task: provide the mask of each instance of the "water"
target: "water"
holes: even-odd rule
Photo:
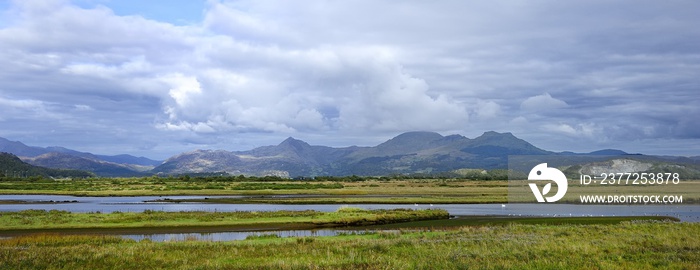
[[[336,211],[342,205],[332,204],[302,205],[263,204],[220,204],[198,203],[152,202],[147,201],[169,198],[174,200],[179,199],[197,199],[226,197],[239,199],[243,196],[147,196],[125,197],[80,197],[56,195],[1,195],[0,200],[14,200],[30,202],[25,204],[0,204],[0,211],[19,211],[28,209],[61,210],[76,212],[100,212],[107,213],[116,211],[127,212],[141,212],[145,210],[168,211],[266,211],[289,210],[314,210],[324,212]],[[398,204],[355,204],[350,206],[368,209],[394,209],[399,208],[422,209],[430,208],[447,210],[451,215],[462,216],[480,216],[484,215],[515,216],[583,217],[588,216],[674,216],[685,222],[700,222],[700,205],[586,205],[552,204],[439,204],[432,205]],[[176,241],[191,240],[220,241],[241,240],[251,235],[275,234],[281,237],[334,236],[343,233],[363,233],[358,231],[338,229],[308,230],[228,232],[135,234],[122,235],[123,237],[138,240],[149,239],[153,241]],[[78,201],[73,203],[61,203],[65,201]],[[60,203],[45,203],[51,201]]]
[[[19,211],[28,209],[61,210],[76,212],[99,212],[108,213],[116,211],[127,212],[141,212],[145,210],[164,211],[205,211],[214,212],[247,211],[314,210],[324,212],[336,211],[342,205],[334,204],[294,205],[278,204],[228,204],[157,202],[144,202],[168,198],[175,200],[180,199],[195,199],[227,197],[232,198],[240,198],[244,196],[146,196],[124,197],[80,197],[57,195],[1,195],[0,200],[15,200],[33,202],[37,203],[17,204],[0,204],[0,211]],[[452,215],[468,216],[473,215],[537,216],[652,216],[657,215],[672,216],[688,222],[700,222],[700,205],[588,205],[554,204],[439,204],[432,205],[421,204],[354,204],[346,205],[366,209],[394,209],[398,208],[425,209],[429,208],[446,210]],[[47,201],[57,201],[61,203],[39,203]],[[64,201],[78,201],[75,203],[62,203]]]
[[[222,232],[200,233],[170,233],[148,234],[135,234],[121,235],[122,237],[139,241],[146,239],[157,242],[174,241],[187,241],[191,240],[202,241],[226,241],[243,240],[252,235],[254,236],[267,235],[276,235],[279,237],[305,237],[328,236],[336,236],[342,234],[358,234],[371,233],[374,231],[345,230],[336,229],[319,229],[315,230],[294,230],[272,231],[242,232]]]
[[[80,197],[56,195],[1,195],[0,200],[16,200],[38,202],[26,204],[0,204],[0,211],[19,211],[28,209],[61,210],[73,212],[95,212],[110,213],[115,211],[128,212],[141,212],[147,210],[177,212],[182,211],[230,212],[235,211],[268,211],[291,210],[299,211],[308,210],[314,210],[324,212],[336,211],[341,205],[333,204],[305,205],[265,204],[228,204],[206,203],[181,203],[164,201],[154,202],[145,202],[147,201],[169,199],[177,200],[182,199],[227,198],[240,198],[244,196],[147,196],[125,197]],[[412,205],[361,204],[363,205],[351,205],[367,209],[419,208]],[[39,202],[53,201],[58,203],[41,203]],[[74,201],[78,203],[62,203],[66,201]]]
[[[81,197],[57,195],[1,195],[0,200],[17,200],[37,203],[17,204],[0,204],[0,211],[19,211],[28,209],[61,210],[76,212],[98,212],[108,213],[116,211],[127,212],[141,212],[145,210],[164,211],[217,211],[221,212],[240,211],[314,210],[324,212],[336,211],[342,205],[334,204],[294,205],[278,204],[227,204],[159,202],[145,202],[167,198],[175,200],[179,199],[228,198],[240,198],[244,196],[146,196],[124,197]],[[447,210],[451,215],[502,215],[525,216],[605,216],[660,215],[677,217],[683,221],[700,222],[700,205],[587,205],[553,204],[439,204],[432,205],[421,204],[355,204],[347,205],[367,209],[392,209],[401,208],[422,209],[431,208]],[[75,203],[62,203],[64,201],[78,201]],[[60,203],[39,203],[51,201]]]

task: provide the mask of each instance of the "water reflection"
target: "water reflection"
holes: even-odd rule
[[[250,237],[258,237],[263,238],[271,236],[276,237],[295,237],[336,236],[342,234],[360,234],[373,233],[373,231],[341,230],[332,229],[320,229],[316,230],[298,230],[276,231],[239,232],[224,232],[202,233],[178,233],[156,234],[138,234],[122,235],[122,237],[138,241],[147,240],[159,242],[170,241],[224,241],[243,240]]]

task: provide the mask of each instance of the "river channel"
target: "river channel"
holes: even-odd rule
[[[679,218],[682,222],[700,222],[700,205],[584,205],[562,204],[352,204],[348,205],[328,204],[307,204],[301,205],[279,204],[236,204],[160,202],[146,202],[168,198],[173,200],[230,197],[238,198],[242,196],[145,196],[123,197],[81,197],[57,195],[1,195],[0,201],[23,202],[11,204],[0,204],[0,211],[18,211],[30,209],[62,210],[73,212],[100,212],[107,213],[116,211],[127,212],[141,212],[145,210],[164,211],[267,211],[290,210],[314,210],[324,212],[336,211],[340,206],[350,206],[368,209],[391,209],[400,208],[423,209],[430,208],[447,210],[452,216],[516,216],[521,217],[534,216],[557,217],[608,216],[670,216]],[[191,233],[141,234],[128,234],[123,237],[139,240],[147,238],[154,241],[191,240],[227,241],[244,239],[253,234],[275,234],[281,237],[294,236],[330,236],[339,234],[357,232],[335,229],[279,231],[261,232],[221,232]]]

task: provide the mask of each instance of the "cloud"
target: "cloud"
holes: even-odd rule
[[[180,75],[171,84],[170,97],[174,101],[165,108],[169,121],[182,121],[186,123],[202,123],[219,130],[254,130],[280,132],[339,130],[381,130],[440,129],[466,121],[467,115],[465,109],[442,94],[430,96],[428,83],[407,73],[392,59],[375,57],[383,52],[370,49],[363,51],[339,49],[276,51],[271,53],[266,47],[248,51],[249,57],[259,57],[274,64],[263,73],[243,67],[197,71],[186,83]],[[321,111],[330,111],[335,113],[324,115]],[[265,78],[281,78],[278,80],[269,80]],[[443,121],[433,121],[438,116]]]
[[[74,106],[75,110],[80,111],[90,111],[94,109],[91,106],[82,104],[77,104],[75,105]]]
[[[551,97],[549,93],[544,94],[530,97],[523,101],[520,106],[523,110],[532,112],[543,111],[549,111],[564,108],[568,106],[568,104],[562,100]]]
[[[583,138],[591,138],[595,136],[599,136],[602,129],[595,124],[591,123],[582,123],[574,125],[563,123],[556,124],[545,124],[542,128],[546,131],[553,132],[572,137]],[[606,140],[606,137],[600,137],[596,140]]]
[[[167,156],[188,148],[191,142],[214,148],[249,147],[275,143],[286,136],[318,138],[317,144],[328,142],[341,146],[371,141],[376,143],[407,130],[427,130],[476,136],[487,130],[511,131],[543,148],[592,148],[645,140],[666,141],[677,150],[675,140],[700,140],[693,116],[699,114],[697,89],[700,64],[700,36],[697,29],[699,4],[694,1],[633,3],[629,1],[571,2],[542,1],[517,3],[444,1],[438,2],[402,2],[380,1],[338,2],[312,1],[302,4],[274,1],[208,1],[200,21],[187,24],[145,18],[137,13],[124,15],[125,8],[102,1],[98,4],[52,1],[14,1],[0,14],[0,62],[0,126],[22,127],[3,134],[17,135],[16,140],[37,138],[31,135],[53,129],[55,145],[62,145],[61,138],[90,137],[81,142],[103,150],[105,145],[120,144],[111,151],[120,151],[130,144],[139,154]]]
[[[43,120],[52,119],[60,119],[63,115],[52,111],[51,107],[56,105],[44,101],[29,99],[11,99],[0,96],[0,105],[3,109],[2,118],[28,119],[39,119]]]
[[[501,106],[497,103],[493,101],[489,100],[486,101],[482,100],[478,100],[474,112],[478,118],[486,120],[491,119],[497,118],[501,112]]]

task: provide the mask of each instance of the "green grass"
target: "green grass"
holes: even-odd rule
[[[374,195],[335,195],[337,196],[324,195],[285,197],[259,196],[254,196],[239,198],[216,198],[194,199],[172,199],[168,198],[150,201],[153,202],[178,202],[201,203],[232,204],[294,204],[298,205],[305,204],[462,204],[485,203],[498,203],[502,202],[502,198],[493,196],[483,196],[479,194],[475,196],[466,194],[462,195],[441,195],[437,196],[425,195],[413,195],[409,196],[403,195],[384,195],[380,196]]]
[[[253,197],[238,199],[219,199],[220,203],[328,204],[360,204],[364,203],[399,204],[457,204],[480,203],[500,203],[517,201],[520,197],[514,196],[508,197],[509,181],[497,180],[431,179],[364,179],[360,181],[292,180],[279,179],[233,178],[212,177],[200,179],[146,177],[142,178],[101,178],[81,180],[48,180],[34,181],[24,180],[0,181],[0,194],[45,194],[87,196],[143,196],[150,195],[159,196],[192,195],[212,196],[217,195],[248,195]],[[572,183],[567,194],[560,203],[577,203],[580,195],[603,194],[627,194],[654,195],[660,192],[673,195],[682,195],[684,204],[700,204],[700,196],[696,191],[700,186],[700,180],[684,179],[679,185],[639,185],[633,186],[611,185],[591,185],[583,186]],[[305,197],[283,198],[261,197],[268,195],[314,195]],[[529,202],[533,199],[529,189],[525,186],[522,199]],[[519,184],[527,185],[527,181],[523,181]]]
[[[616,217],[522,217],[500,216],[464,216],[458,218],[434,220],[426,220],[401,223],[367,226],[366,229],[377,229],[381,230],[392,229],[423,229],[427,228],[434,229],[438,229],[451,228],[463,226],[492,226],[497,225],[501,226],[517,224],[544,225],[606,225],[619,224],[624,222],[651,221],[680,221],[678,218],[662,216],[638,216]]]
[[[160,196],[185,195],[249,195],[253,196],[266,195],[322,195],[326,197],[287,198],[283,199],[261,198],[250,198],[232,202],[239,203],[319,204],[384,203],[409,204],[418,203],[501,203],[507,201],[507,181],[413,179],[401,180],[370,180],[354,182],[321,181],[305,182],[288,180],[252,182],[215,181],[219,178],[211,178],[211,181],[188,181],[176,179],[162,179],[155,176],[145,178],[107,178],[59,181],[47,180],[31,182],[25,181],[0,181],[0,194],[43,194],[89,196],[137,196],[156,195]],[[367,197],[367,195],[380,195],[383,197]]]
[[[310,210],[300,211],[244,212],[167,212],[147,210],[141,213],[131,212],[97,213],[73,213],[66,211],[27,210],[16,212],[0,212],[0,232],[7,231],[19,232],[33,230],[92,229],[121,229],[211,227],[226,227],[230,229],[308,228],[371,225],[431,219],[441,219],[448,218],[449,214],[444,210],[414,210],[408,209],[378,210],[344,209],[334,212],[322,212]]]
[[[469,268],[496,269],[700,269],[700,223],[675,223],[646,221],[598,225],[538,225],[514,224],[503,226],[469,226],[447,231],[408,231],[349,234],[333,237],[274,238],[264,237],[232,242],[202,242],[198,241],[166,242],[135,241],[108,236],[76,236],[36,235],[0,240],[0,269],[464,269]]]
[[[267,190],[265,189],[274,190],[300,189],[340,189],[344,187],[341,183],[318,184],[306,183],[266,183],[242,183],[231,187],[232,190]]]
[[[253,235],[248,235],[246,238],[246,240],[250,240],[265,239],[275,239],[280,238],[280,236],[276,234],[251,234]]]

